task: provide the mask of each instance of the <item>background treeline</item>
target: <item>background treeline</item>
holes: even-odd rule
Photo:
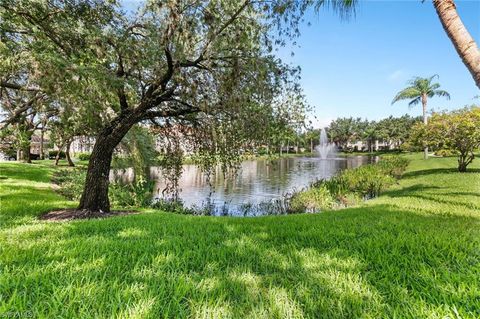
[[[375,147],[376,141],[383,142],[382,148],[390,149],[405,150],[411,151],[416,149],[412,144],[408,142],[413,126],[417,123],[421,123],[421,117],[412,117],[409,115],[404,115],[400,117],[390,117],[376,121],[370,121],[366,119],[349,117],[350,118],[338,118],[332,121],[326,129],[327,134],[329,141],[336,144],[340,150],[347,151],[362,151],[351,144],[359,142],[363,142],[364,146],[363,151],[374,151]],[[279,145],[277,147],[284,152],[296,152],[300,151],[309,152],[315,152],[315,148],[319,143],[321,129],[317,128],[309,128],[296,132],[292,126],[290,129],[286,128],[282,130],[283,135]]]

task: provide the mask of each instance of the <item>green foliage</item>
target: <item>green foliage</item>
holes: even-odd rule
[[[61,159],[65,159],[66,157],[66,155],[64,151],[57,152],[59,151],[56,150],[49,150],[48,153],[48,157],[51,159],[57,158],[56,157],[59,152],[59,158]]]
[[[80,198],[83,191],[86,175],[86,170],[83,168],[76,168],[72,169],[63,169],[55,171],[52,178],[52,182],[59,186],[57,192],[64,196],[66,198],[70,200],[78,201]]]
[[[345,170],[327,180],[320,180],[312,184],[309,189],[294,193],[290,199],[289,204],[289,212],[318,212],[326,209],[346,207],[356,205],[363,199],[370,199],[378,196],[387,189],[394,184],[396,178],[400,178],[409,164],[409,160],[403,157],[397,156],[382,156],[378,163],[366,165],[357,168]]]
[[[474,151],[480,147],[480,107],[476,106],[446,113],[435,113],[430,119],[428,125],[415,125],[411,140],[413,144],[431,147],[438,150],[445,149],[450,150],[458,154],[458,169],[463,172],[466,171],[468,165],[474,160],[475,156]]]
[[[378,196],[383,191],[393,184],[395,180],[392,176],[388,175],[380,166],[371,164],[352,169],[345,170],[341,172],[339,179],[344,184],[346,189],[350,192],[358,194],[363,197],[369,199]]]
[[[143,183],[145,181],[149,181],[150,177],[150,167],[154,164],[159,164],[156,160],[158,154],[155,148],[155,135],[152,130],[138,125],[134,125],[120,143],[120,147],[127,156],[116,157],[113,164],[118,167],[133,167],[135,182]]]
[[[433,80],[439,76],[435,75],[428,78],[415,77],[407,83],[409,86],[398,93],[393,99],[392,104],[402,100],[409,100],[409,107],[416,105],[420,103],[426,103],[426,98],[431,98],[435,96],[444,97],[450,99],[449,93],[443,90],[440,90],[440,83],[432,83]]]
[[[89,161],[91,156],[91,153],[87,152],[82,152],[77,154],[77,158],[82,161]]]
[[[113,206],[130,208],[149,207],[152,202],[152,195],[154,183],[150,181],[139,181],[125,184],[123,183],[112,183],[109,189],[109,196],[112,202]]]
[[[339,118],[331,122],[327,131],[330,140],[336,143],[344,149],[346,149],[347,143],[355,141],[358,138],[360,138],[360,131],[359,127],[363,125],[363,122],[361,118],[349,118]]]
[[[410,141],[410,137],[409,136],[409,140],[406,141],[401,144],[400,149],[401,151],[406,152],[416,152],[421,151],[421,147],[418,147],[420,146],[414,144]]]
[[[365,141],[371,152],[376,140],[385,141],[396,147],[404,143],[408,140],[412,128],[414,124],[421,120],[416,117],[412,117],[408,115],[404,115],[400,117],[395,117],[391,116],[387,118],[377,121],[362,120],[361,118],[339,118],[331,122],[327,131],[330,140],[334,142],[341,147],[344,151],[348,151],[347,144],[359,141]]]
[[[396,178],[400,178],[405,171],[410,161],[404,157],[400,156],[382,156],[380,160],[377,164],[377,167],[381,170],[386,174]]]
[[[222,0],[204,1],[186,0],[145,1],[139,4],[139,8],[126,15],[120,1],[69,1],[3,1],[0,12],[1,30],[23,30],[18,33],[3,32],[2,42],[7,48],[0,48],[8,61],[24,63],[20,56],[29,57],[23,66],[16,65],[11,69],[13,85],[23,88],[23,79],[48,101],[56,115],[52,131],[52,138],[62,145],[78,134],[97,135],[96,147],[106,151],[92,153],[102,160],[92,160],[90,165],[97,166],[111,159],[112,149],[117,147],[130,129],[140,123],[156,128],[159,135],[167,140],[171,137],[200,155],[204,166],[220,165],[226,170],[235,166],[244,149],[251,149],[269,139],[285,139],[284,135],[301,126],[307,109],[298,83],[300,70],[284,63],[271,52],[289,37],[284,33],[281,40],[274,39],[273,28],[290,29],[275,21],[274,13],[281,3],[267,5],[253,1]],[[105,198],[106,192],[95,190],[105,183],[106,173],[89,176],[87,190]],[[140,158],[135,150],[132,154],[136,177],[146,179],[148,172],[141,173],[145,158]],[[81,204],[97,209],[96,201],[108,207],[106,198],[98,199]],[[280,12],[293,12],[287,7]],[[291,20],[288,14],[281,21]]]
[[[323,184],[322,186],[309,188],[308,190],[302,191],[294,194],[290,201],[289,206],[289,212],[292,213],[306,212],[310,213],[314,213],[318,212],[332,208],[335,203],[334,199],[328,189]]]
[[[457,156],[458,154],[459,153],[453,150],[447,149],[439,149],[441,150],[436,150],[434,153],[435,156],[446,157]]]

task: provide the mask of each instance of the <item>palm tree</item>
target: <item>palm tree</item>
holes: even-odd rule
[[[457,12],[454,0],[433,0],[433,4],[444,29],[462,60],[467,67],[475,81],[476,85],[480,88],[480,50],[461,20]]]
[[[423,119],[425,125],[428,121],[426,111],[427,113],[427,99],[436,96],[444,97],[450,100],[450,96],[448,92],[440,89],[440,83],[432,83],[433,79],[438,78],[438,75],[434,75],[428,78],[415,77],[407,83],[409,86],[398,93],[394,98],[392,102],[392,105],[397,102],[403,100],[410,100],[408,105],[411,107],[420,103],[422,103],[423,111]],[[424,150],[424,158],[427,159],[428,157],[428,150],[427,146]]]

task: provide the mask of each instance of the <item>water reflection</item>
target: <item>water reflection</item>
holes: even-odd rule
[[[359,166],[371,162],[373,158],[366,156],[356,156],[344,158],[324,159],[307,157],[284,158],[273,160],[256,160],[244,161],[236,175],[224,175],[218,167],[210,179],[210,186],[206,175],[196,165],[184,165],[183,173],[179,181],[180,197],[186,207],[203,207],[208,204],[212,214],[217,215],[227,214],[232,215],[262,215],[261,203],[274,201],[282,198],[284,194],[300,189],[319,179],[330,177],[340,170]],[[161,197],[162,191],[166,185],[160,168],[154,166],[151,170],[151,176],[156,182],[155,187],[156,197]],[[132,171],[128,170],[120,173],[123,179],[131,179]],[[245,212],[246,204],[257,208],[251,212]]]

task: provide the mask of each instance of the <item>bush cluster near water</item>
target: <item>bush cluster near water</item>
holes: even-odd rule
[[[381,158],[378,163],[361,166],[357,168],[345,170],[328,180],[321,180],[313,183],[309,189],[294,193],[290,200],[289,207],[289,213],[315,212],[355,205],[358,201],[374,198],[394,183],[396,179],[400,178],[408,164],[408,160],[402,157],[396,156],[386,156]]]

